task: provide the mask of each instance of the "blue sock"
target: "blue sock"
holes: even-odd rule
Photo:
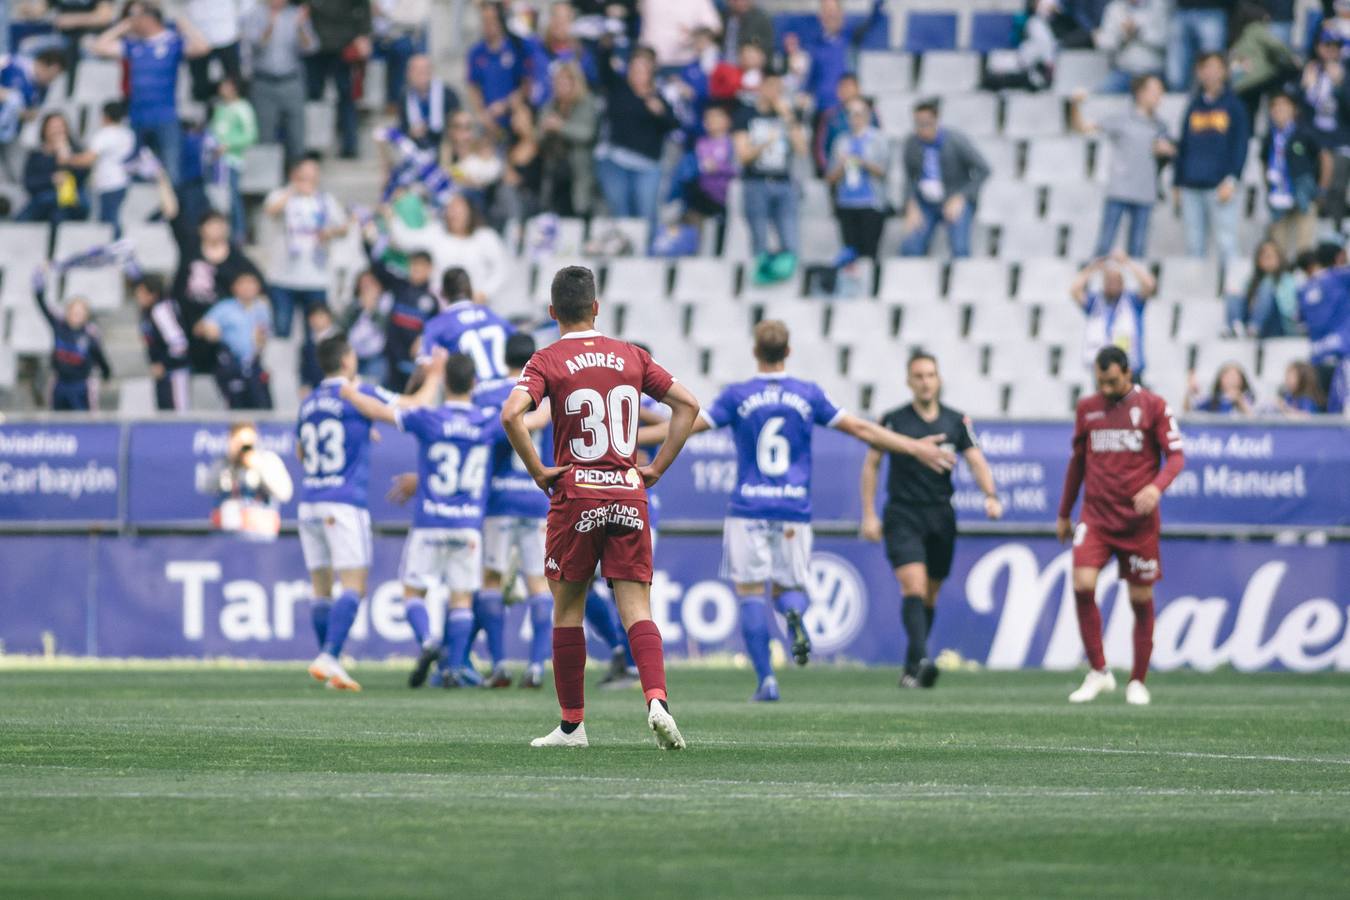
[[[447,618],[446,635],[446,641],[448,652],[448,658],[453,664],[462,659],[466,655],[468,646],[473,630],[473,613],[471,609],[458,608],[449,610]]]
[[[763,597],[744,597],[740,598],[740,611],[741,629],[744,643],[759,682],[773,675],[770,650],[770,637],[767,600]]]
[[[419,598],[406,598],[404,602],[406,619],[413,632],[415,639],[420,649],[426,642],[429,634],[429,616],[424,599]]]
[[[600,639],[612,650],[622,645],[620,635],[621,629],[610,603],[593,590],[587,593],[585,609],[585,620]]]
[[[540,594],[529,597],[527,601],[532,629],[529,660],[532,665],[542,665],[551,657],[553,600],[549,594]]]
[[[475,596],[473,604],[474,616],[486,635],[489,655],[494,666],[500,665],[504,658],[505,610],[502,591],[496,590],[480,590]]]
[[[799,590],[789,590],[780,594],[777,600],[778,607],[783,613],[794,612],[804,616],[809,606],[809,598],[805,593]]]
[[[355,592],[346,590],[331,604],[324,651],[335,657],[339,656],[349,632],[356,618],[361,600]]]
[[[332,603],[329,599],[316,599],[311,601],[311,613],[312,623],[318,645],[321,651],[326,642]]]

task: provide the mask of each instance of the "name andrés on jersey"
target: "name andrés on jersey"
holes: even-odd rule
[[[596,352],[585,352],[576,354],[564,361],[569,374],[576,374],[585,368],[602,367],[622,372],[627,361],[621,356],[613,352],[604,353]]]
[[[1137,453],[1142,451],[1144,444],[1143,432],[1136,429],[1097,429],[1089,432],[1092,453]]]

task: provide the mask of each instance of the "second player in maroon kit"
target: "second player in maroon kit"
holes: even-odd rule
[[[1144,684],[1152,648],[1153,586],[1161,577],[1159,499],[1184,466],[1181,432],[1167,401],[1132,382],[1128,359],[1121,349],[1109,346],[1098,354],[1095,364],[1098,392],[1078,402],[1072,455],[1067,472],[1057,520],[1057,534],[1061,542],[1073,538],[1073,585],[1080,631],[1091,669],[1082,686],[1069,697],[1072,702],[1085,702],[1115,687],[1114,677],[1107,668],[1102,647],[1102,624],[1095,598],[1096,585],[1101,568],[1115,556],[1121,580],[1126,580],[1134,616],[1134,661],[1126,700],[1139,705],[1150,701]],[[1081,487],[1084,499],[1076,528],[1070,517]]]
[[[650,617],[652,549],[646,489],[658,480],[682,448],[698,413],[698,401],[640,347],[600,334],[593,326],[598,309],[592,272],[579,266],[560,270],[553,280],[550,313],[560,325],[561,339],[533,355],[503,408],[502,419],[513,445],[533,479],[552,496],[547,525],[545,570],[554,596],[554,677],[563,719],[556,731],[533,742],[535,746],[587,746],[583,722],[586,645],[582,626],[587,588],[599,564],[601,575],[610,581],[637,666],[648,708],[648,724],[663,749],[681,749],[685,744],[668,710],[661,635]],[[672,409],[669,436],[649,466],[637,464],[637,439],[642,394],[667,404]],[[553,415],[555,467],[544,467],[522,425],[523,414],[548,398]]]

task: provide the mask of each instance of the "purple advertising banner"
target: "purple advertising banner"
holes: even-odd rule
[[[309,624],[309,591],[296,539],[286,537],[273,544],[250,544],[223,537],[18,537],[0,540],[0,571],[26,574],[0,584],[0,636],[6,652],[40,652],[46,643],[63,653],[115,656],[304,659],[316,652]],[[1164,581],[1159,585],[1154,661],[1156,669],[1324,670],[1350,671],[1350,544],[1335,542],[1323,547],[1240,541],[1171,539],[1163,542]],[[931,650],[947,649],[990,668],[1072,668],[1082,663],[1066,549],[1047,539],[968,537],[959,542],[956,567],[942,591]],[[809,624],[819,658],[896,665],[903,654],[896,585],[879,547],[846,538],[820,538],[813,561]],[[741,651],[737,598],[729,585],[717,578],[721,540],[707,536],[662,536],[652,594],[654,617],[674,657]],[[403,615],[396,575],[401,539],[378,538],[370,592],[347,648],[358,659],[411,654],[415,648]],[[1108,660],[1115,666],[1129,665],[1132,616],[1124,586],[1108,568],[1099,586]],[[508,620],[508,657],[522,659],[529,631],[522,607],[515,606]]]
[[[32,521],[43,523],[85,521],[113,522],[118,520],[121,483],[120,449],[121,427],[115,424],[52,424],[0,424],[0,522]]]

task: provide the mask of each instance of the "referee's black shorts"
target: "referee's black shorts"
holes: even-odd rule
[[[956,529],[955,511],[950,503],[918,505],[892,503],[885,507],[883,521],[885,548],[888,560],[893,568],[915,563],[924,563],[929,579],[944,580],[950,573],[955,552]]]

